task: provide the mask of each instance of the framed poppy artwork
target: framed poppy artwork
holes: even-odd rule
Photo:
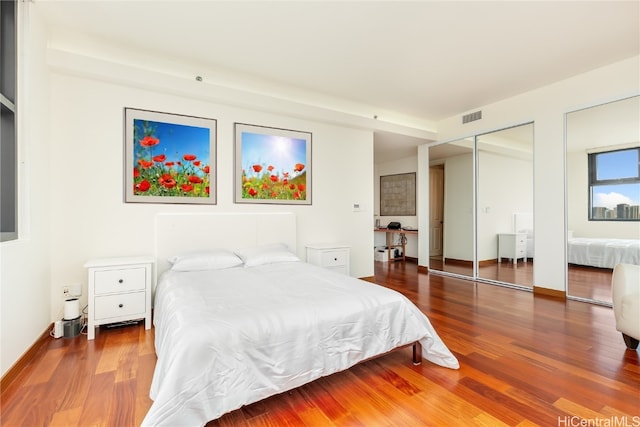
[[[235,190],[234,197],[236,203],[290,204],[311,205],[312,190],[311,185],[312,172],[311,163],[311,152],[312,134],[307,132],[236,123],[234,127],[235,135]]]
[[[212,119],[165,113],[129,108],[125,108],[125,202],[199,204],[216,204],[216,120]]]

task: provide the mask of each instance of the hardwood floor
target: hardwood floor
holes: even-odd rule
[[[568,295],[584,299],[597,301],[601,303],[612,304],[611,287],[612,269],[590,267],[568,264]],[[515,266],[510,262],[492,263],[481,266],[479,270],[479,276],[486,279],[507,283],[514,283],[526,287],[533,287],[535,283],[533,271],[534,260],[529,259],[527,263],[520,262]],[[441,257],[431,257],[430,262],[431,269],[468,276],[473,276],[473,267],[468,264],[461,265],[455,263],[443,264]]]
[[[568,294],[577,297],[612,304],[611,283],[613,269],[590,267],[570,264],[568,268]]]
[[[376,263],[375,281],[404,294],[428,315],[439,334],[461,362],[461,370],[450,370],[425,362],[420,366],[411,365],[411,348],[403,349],[227,414],[207,426],[463,426],[527,426],[638,425],[640,421],[640,367],[638,351],[627,350],[620,334],[616,332],[611,308],[574,301],[560,301],[517,290],[434,275],[419,274],[414,263]],[[153,330],[147,331],[141,325],[97,331],[95,341],[87,342],[86,337],[47,340],[34,360],[0,396],[2,426],[134,426],[140,423],[151,403],[148,394],[154,365]]]

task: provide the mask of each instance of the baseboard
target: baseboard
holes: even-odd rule
[[[478,261],[478,265],[480,268],[496,264],[500,261],[497,259],[486,259],[488,260],[484,260]]]
[[[417,269],[418,273],[427,274],[429,273],[429,268],[425,266],[419,265],[418,265]]]
[[[534,286],[533,291],[534,295],[539,296],[547,297],[562,300],[566,300],[566,292],[562,290],[558,290],[545,288]]]
[[[444,258],[442,263],[449,265],[454,265],[466,267],[473,268],[473,261],[456,259],[452,258]]]
[[[13,365],[2,377],[0,380],[0,391],[3,391],[7,389],[19,375],[29,362],[33,359],[40,348],[50,336],[50,332],[53,328],[53,322],[37,339],[29,348]]]

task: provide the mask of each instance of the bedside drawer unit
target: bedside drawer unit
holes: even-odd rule
[[[100,271],[96,271],[94,276],[95,284],[95,294],[98,295],[121,292],[140,290],[145,290],[145,277],[146,269],[142,267],[140,268],[135,268],[117,269]]]
[[[498,262],[501,262],[502,258],[509,258],[516,266],[518,259],[522,258],[526,264],[527,259],[526,254],[527,245],[526,234],[524,233],[503,233],[498,235]]]
[[[329,268],[342,267],[348,264],[349,259],[349,255],[347,251],[341,250],[331,250],[327,251],[323,251],[320,256],[321,256],[321,266]]]
[[[104,324],[143,319],[145,320],[145,329],[151,329],[151,289],[154,261],[153,257],[124,257],[90,260],[83,266],[88,269],[88,304],[87,339],[92,340],[95,336],[95,327]]]
[[[313,244],[311,245],[307,245],[307,262],[325,268],[349,275],[350,253],[350,247],[346,245],[334,244]]]

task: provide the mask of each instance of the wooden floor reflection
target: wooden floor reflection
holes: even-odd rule
[[[612,269],[607,269],[581,266],[570,264],[568,268],[568,296],[610,304],[612,300],[611,295],[611,283]],[[493,263],[479,268],[479,277],[485,279],[527,287],[532,287],[536,285],[533,272],[534,261],[530,259],[525,263],[521,260],[515,265],[509,262]],[[454,263],[443,263],[442,258],[432,257],[430,261],[430,270],[434,270],[473,277],[473,267]]]

